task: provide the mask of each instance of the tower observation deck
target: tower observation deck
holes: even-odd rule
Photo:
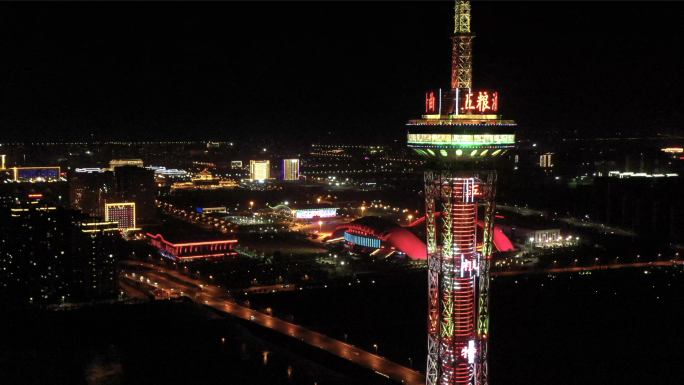
[[[429,284],[428,346],[426,385],[474,384],[488,385],[489,276],[494,220],[497,171],[510,157],[515,145],[515,121],[503,119],[499,114],[499,96],[497,92],[485,89],[475,91],[472,87],[472,43],[475,36],[470,30],[470,1],[457,1],[453,41],[451,89],[445,90],[432,90],[425,94],[425,113],[421,119],[408,120],[407,146],[429,161],[424,175],[427,235],[427,249]],[[478,206],[484,209],[484,231],[482,240],[477,239]]]

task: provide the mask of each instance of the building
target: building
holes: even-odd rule
[[[552,157],[553,153],[547,153],[540,156],[540,164],[539,162],[540,167],[545,168],[552,168],[553,166]]]
[[[0,170],[2,170],[6,169],[5,162],[6,155],[0,155]]]
[[[213,258],[218,258],[234,256],[238,253],[232,250],[232,245],[237,243],[237,239],[215,239],[196,241],[186,241],[176,240],[172,235],[167,235],[168,240],[160,234],[154,235],[149,233],[147,234],[150,244],[158,248],[161,255],[172,260],[179,262],[188,262],[196,259]]]
[[[117,167],[126,166],[133,166],[142,168],[143,166],[143,161],[140,159],[114,159],[110,161],[110,170],[115,171],[113,170]]]
[[[125,232],[138,229],[136,227],[136,204],[133,202],[126,202],[124,203],[105,203],[104,211],[105,213],[105,221],[110,222],[117,222],[119,230]]]
[[[270,160],[250,160],[250,180],[265,180],[270,179]]]
[[[208,214],[211,213],[227,213],[227,207],[206,207],[204,208],[200,207],[196,207],[196,211],[200,213]]]
[[[156,212],[155,195],[155,175],[154,171],[129,165],[127,166],[116,167],[114,171],[115,175],[115,198],[107,203],[117,203],[130,202],[135,203],[136,221],[143,221],[154,217]]]
[[[339,240],[344,239],[346,245],[351,248],[361,251],[367,250],[371,255],[381,258],[385,258],[396,255],[407,255],[413,259],[426,260],[426,245],[415,235],[405,228],[391,221],[378,217],[368,216],[356,220],[352,222],[339,225],[329,238],[331,240]]]
[[[119,293],[117,263],[119,233],[116,223],[95,221],[77,211],[47,205],[34,201],[25,201],[7,209],[0,209],[0,293],[5,301],[41,305],[50,305],[73,302],[85,302],[116,299]]]
[[[13,167],[13,180],[16,182],[26,182],[30,183],[41,182],[54,182],[61,181],[61,172],[60,167]]]
[[[231,161],[230,166],[231,164],[231,169],[242,169],[243,165],[242,166],[242,161]]]
[[[121,241],[120,231],[117,223],[98,220],[86,217],[75,224],[77,228],[73,230],[77,236],[77,241],[72,244],[73,255],[71,266],[71,284],[74,289],[74,302],[117,299],[119,295],[118,272],[118,255],[120,251],[119,245]]]
[[[384,258],[396,255],[406,255],[415,260],[423,260],[427,258],[426,243],[418,237],[425,234],[426,226],[425,217],[420,218],[405,228],[394,222],[379,217],[367,216],[351,222],[339,225],[333,233],[328,237],[329,241],[344,240],[346,245],[354,249],[370,252],[374,256],[378,258]],[[493,244],[497,251],[509,251],[514,250],[513,245],[500,228],[496,227],[494,235]],[[484,223],[478,223],[478,234],[481,240],[482,236]],[[483,245],[479,243],[477,247],[480,251]]]
[[[328,218],[333,218],[337,216],[338,207],[332,207],[328,205],[321,204],[315,205],[316,204],[299,207],[295,206],[279,205],[272,207],[270,207],[275,213],[296,219],[305,219]]]
[[[195,178],[191,178],[191,182],[180,182],[174,183],[171,187],[172,190],[185,189],[199,189],[203,190],[210,189],[220,189],[237,187],[238,185],[235,181],[230,179],[226,180],[222,180],[218,177],[214,177],[206,168]]]
[[[114,200],[115,179],[113,171],[105,171],[101,169],[77,169],[67,177],[70,189],[70,200],[71,208],[79,210],[89,215],[101,218],[105,218],[105,202]]]
[[[300,159],[283,159],[281,164],[282,168],[281,173],[281,179],[289,181],[294,180],[299,180],[300,168]]]

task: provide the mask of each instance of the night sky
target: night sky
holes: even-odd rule
[[[0,142],[95,139],[104,140],[235,140],[262,135],[315,141],[331,131],[330,139],[379,143],[403,137],[406,120],[421,117],[425,90],[449,87],[453,2],[350,2],[300,3],[233,3],[59,4],[3,3],[0,10],[2,84],[0,88]],[[502,115],[516,120],[523,134],[549,132],[564,136],[581,135],[682,133],[684,114],[684,3],[568,3],[546,2],[518,3],[475,2],[473,6],[474,56],[474,87],[498,90]]]

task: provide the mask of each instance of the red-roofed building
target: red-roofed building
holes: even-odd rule
[[[161,234],[154,235],[147,233],[151,245],[156,246],[160,251],[163,256],[173,260],[181,262],[201,258],[218,258],[237,255],[232,249],[232,245],[237,243],[237,239],[210,240],[206,240],[194,242],[178,242],[174,243],[163,238]]]

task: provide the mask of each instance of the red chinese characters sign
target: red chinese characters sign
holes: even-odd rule
[[[488,91],[475,91],[463,94],[460,98],[460,114],[466,114],[474,112],[486,113],[498,111],[498,92]]]
[[[425,112],[428,113],[432,112],[432,113],[436,112],[437,104],[436,105],[436,100],[434,92],[430,92],[426,93],[426,98],[425,102],[426,106]]]

